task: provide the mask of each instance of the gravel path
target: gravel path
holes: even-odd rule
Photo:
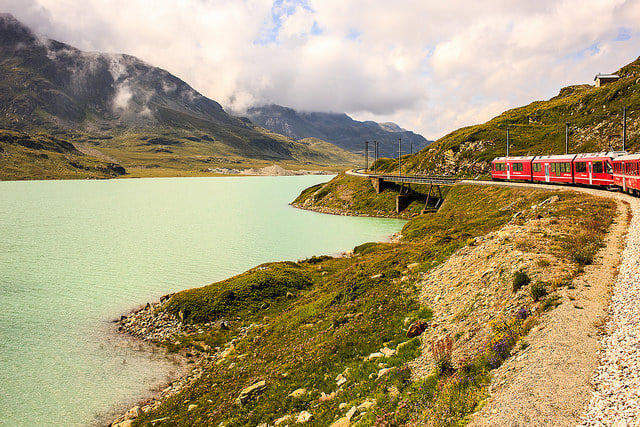
[[[630,224],[622,262],[611,301],[610,311],[611,317],[606,326],[607,334],[602,343],[601,362],[593,377],[594,390],[592,399],[582,425],[587,426],[613,425],[618,426],[640,426],[640,200],[628,198],[633,216]]]
[[[605,270],[616,265],[615,257],[622,249],[615,244],[616,235],[621,236],[626,220],[619,215],[607,238],[607,247],[600,254],[603,258],[598,267],[587,270],[581,280],[590,284],[580,295],[572,295],[574,308],[577,304],[585,309],[571,313],[571,305],[563,304],[551,313],[539,330],[533,330],[527,338],[532,344],[528,349],[510,360],[498,369],[490,388],[491,396],[482,410],[475,414],[469,425],[533,425],[640,426],[640,200],[620,193],[613,193],[577,188],[578,191],[609,197],[629,205],[631,215],[617,276],[607,277]],[[604,323],[604,313],[608,314],[604,335],[597,340],[597,331]],[[614,283],[610,299],[602,292]],[[483,185],[475,181],[465,183]],[[507,183],[500,185],[519,186]]]

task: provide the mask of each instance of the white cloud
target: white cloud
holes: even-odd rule
[[[587,4],[579,0],[542,0],[535,2],[515,2],[511,0],[466,1],[400,0],[391,5],[388,1],[352,0],[187,0],[177,3],[171,0],[85,0],[0,0],[0,9],[10,12],[40,33],[86,50],[131,54],[167,70],[188,82],[197,90],[227,106],[239,107],[261,102],[273,102],[303,110],[346,112],[358,119],[391,120],[433,139],[460,126],[482,122],[510,107],[554,96],[563,85],[591,82],[597,72],[612,72],[640,55],[640,0],[595,0]]]

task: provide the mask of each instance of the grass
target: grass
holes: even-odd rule
[[[418,215],[425,206],[426,199],[430,188],[425,185],[411,185],[410,190],[415,199],[399,214],[395,211],[396,205],[396,197],[399,190],[399,185],[385,183],[389,185],[381,193],[377,193],[368,179],[341,174],[329,182],[311,187],[302,192],[293,203],[297,205],[302,205],[306,202],[311,202],[315,208],[331,209],[349,213],[353,215],[376,216],[390,216],[407,218]],[[430,200],[429,207],[433,208],[435,204],[434,189]],[[447,193],[449,188],[442,186],[443,198]]]
[[[431,309],[419,303],[416,282],[421,271],[428,271],[475,237],[498,229],[512,218],[514,213],[548,198],[551,193],[531,190],[468,186],[453,186],[440,212],[419,216],[407,222],[403,230],[404,240],[398,244],[367,242],[356,247],[351,258],[313,257],[302,261],[264,264],[235,277],[201,288],[178,293],[166,304],[165,309],[193,324],[194,332],[162,342],[168,350],[208,357],[233,341],[235,350],[224,360],[206,365],[203,375],[190,386],[135,421],[135,425],[147,425],[154,419],[169,417],[176,425],[256,425],[305,410],[313,413],[313,425],[330,425],[350,408],[369,400],[376,402],[373,408],[353,419],[359,425],[400,425],[411,424],[458,425],[485,400],[492,370],[502,363],[535,322],[540,313],[525,305],[513,316],[494,320],[490,337],[473,356],[461,361],[451,360],[451,350],[460,334],[439,346],[437,353],[443,356],[439,370],[420,380],[413,380],[407,364],[421,354],[420,339],[406,337],[406,327],[415,320],[431,321]],[[545,214],[567,222],[571,230],[587,230],[589,226],[575,217],[575,206],[597,208],[610,217],[613,206],[596,198],[563,193],[562,200],[552,205]],[[259,380],[266,380],[267,387],[262,395],[243,406],[233,403],[240,391]],[[395,355],[369,360],[367,356],[385,347],[399,350]],[[206,326],[222,317],[230,322],[227,330]],[[305,388],[308,393],[295,398],[288,395],[298,388]],[[570,262],[568,249],[560,244],[556,250]],[[317,186],[302,192],[305,198],[322,188]],[[340,387],[335,381],[340,373],[348,380]],[[335,183],[345,184],[341,176]],[[417,269],[406,267],[418,263]],[[197,409],[187,410],[194,403]]]

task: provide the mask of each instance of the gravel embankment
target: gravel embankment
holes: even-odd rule
[[[596,370],[592,381],[595,388],[587,413],[583,417],[583,426],[616,425],[614,426],[640,425],[640,200],[628,198],[633,216],[629,226],[623,257],[610,305],[610,318],[606,326],[607,334],[603,340],[601,354],[601,364]]]

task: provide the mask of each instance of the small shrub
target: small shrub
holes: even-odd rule
[[[534,301],[536,301],[547,294],[547,290],[545,284],[542,282],[537,282],[531,286],[530,290],[530,294]]]
[[[450,336],[446,336],[431,343],[431,348],[437,373],[440,375],[446,375],[455,371],[451,358],[453,345],[453,341]]]
[[[543,304],[542,309],[545,311],[555,308],[562,303],[560,301],[561,297],[557,295],[555,295],[546,299]]]
[[[513,291],[516,292],[523,287],[528,285],[529,284],[531,280],[527,273],[521,270],[516,272],[515,271],[513,278]]]
[[[541,259],[537,261],[537,265],[540,267],[546,267],[550,265],[550,261],[546,259]]]

